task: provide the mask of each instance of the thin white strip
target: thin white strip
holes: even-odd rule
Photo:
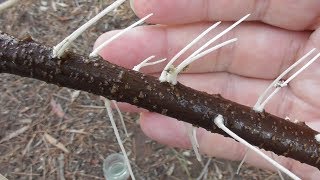
[[[139,64],[133,67],[135,68],[131,69],[135,71],[140,71],[141,68],[144,67],[158,64],[162,62],[166,61],[166,58],[162,59],[152,62],[147,62],[149,61],[154,58],[155,58],[155,56],[151,56],[149,57],[144,60]]]
[[[303,56],[297,61],[287,69],[272,82],[267,88],[259,97],[256,103],[253,108],[254,110],[258,112],[262,112],[263,108],[263,106],[261,110],[261,104],[266,95],[269,91],[272,88],[287,74],[294,68],[302,62],[317,49],[314,48],[311,50]]]
[[[172,73],[167,76],[167,81],[175,85],[177,82],[177,75],[186,67],[193,62],[214,51],[233,42],[237,41],[237,38],[233,38],[235,39],[231,39],[217,45],[211,48],[196,55],[186,59],[180,64],[177,66],[176,70],[172,72]]]
[[[160,81],[162,82],[166,81],[166,72],[177,59],[191,47],[196,43],[203,37],[213,29],[218,26],[221,22],[222,21],[219,21],[211,26],[203,32],[193,40],[179,52],[168,62],[161,74],[159,78]]]
[[[295,73],[286,80],[281,86],[283,87],[285,86],[298,75],[303,71],[315,61],[320,57],[320,53],[319,53],[307,63]]]
[[[61,57],[64,53],[67,47],[69,47],[72,42],[87,29],[91,26],[108,13],[122,4],[127,0],[117,0],[112,4],[110,5],[101,12],[84,24],[70,35],[63,40],[63,41],[56,45],[53,49],[53,57]]]
[[[192,126],[192,134],[194,138],[195,142],[197,148],[199,149],[200,146],[199,145],[196,134],[197,127]]]
[[[104,100],[105,106],[111,123],[115,134],[116,136],[117,141],[124,156],[126,163],[128,167],[129,172],[132,179],[133,180],[135,180],[134,174],[133,174],[129,159],[128,158],[126,151],[122,143],[122,141],[116,125],[114,120],[112,111],[111,106],[110,100],[103,98]]]
[[[278,168],[277,170],[278,174],[281,180],[284,180],[284,177],[283,177],[281,172]],[[271,157],[274,161],[274,157],[275,153],[271,152]]]
[[[177,71],[180,72],[186,67],[193,62],[214,51],[227,45],[233,42],[237,41],[237,38],[233,38],[233,39],[228,40],[213,47],[201,53],[197,54],[197,55],[192,57],[189,59],[184,60],[182,63],[177,66]]]
[[[201,180],[204,176],[205,174],[208,170],[208,168],[210,164],[212,159],[210,158],[209,158],[202,171],[199,176],[198,176],[196,180]]]
[[[240,172],[240,170],[246,159],[249,152],[249,148],[248,150],[247,148],[244,156],[237,169],[236,174],[239,174]]]
[[[188,59],[198,54],[203,50],[209,46],[211,44],[221,37],[225,34],[227,33],[238,25],[242,22],[251,15],[249,14],[248,14],[236,22],[220,33],[213,38],[190,55],[187,59]]]
[[[265,100],[265,101],[261,103],[259,107],[255,107],[254,110],[257,112],[262,112],[265,106],[274,95],[280,91],[281,87],[277,87]]]
[[[97,57],[99,52],[106,46],[114,40],[121,36],[123,34],[131,29],[136,26],[142,23],[147,19],[153,15],[153,13],[152,13],[148,15],[138,21],[126,28],[120,31],[120,32],[113,36],[109,39],[100,45],[95,49],[94,49],[92,53],[90,53],[89,57]]]
[[[189,124],[185,123],[185,127],[187,131],[188,136],[192,146],[193,150],[195,153],[196,157],[198,161],[201,161],[201,156],[198,150],[197,143],[195,142],[196,136],[193,135],[193,129],[191,124]]]
[[[167,58],[165,58],[152,62],[144,63],[146,64],[142,67],[153,65],[154,65],[158,64],[167,60]]]
[[[214,123],[221,129],[233,138],[255,152],[270,163],[278,169],[280,170],[295,180],[301,180],[301,179],[284,167],[269,157],[257,148],[253,146],[243,139],[234,133],[225,126],[223,122],[224,122],[223,116],[219,114],[214,120]]]
[[[137,65],[133,67],[135,68],[131,69],[135,71],[140,71],[141,68],[150,60],[156,57],[153,55],[147,58]]]
[[[125,125],[123,116],[115,100],[112,100],[113,103],[120,118],[121,123],[125,132],[126,136],[129,137],[129,135],[127,131],[126,125]]]

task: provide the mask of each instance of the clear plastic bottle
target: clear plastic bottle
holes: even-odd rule
[[[103,169],[104,175],[106,180],[127,180],[129,177],[130,176],[128,168],[123,155],[118,153],[113,153],[106,158],[103,163]]]

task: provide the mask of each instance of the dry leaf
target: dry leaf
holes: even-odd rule
[[[0,175],[0,180],[9,180],[1,174]]]
[[[69,150],[61,143],[56,139],[50,135],[46,133],[44,135],[45,138],[48,142],[49,143],[58,148],[66,153],[69,153]]]
[[[18,136],[19,135],[23,133],[30,128],[28,127],[30,126],[25,126],[11,133],[2,139],[1,138],[0,143],[7,141],[13,138]]]

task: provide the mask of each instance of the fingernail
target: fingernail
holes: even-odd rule
[[[137,13],[135,11],[134,4],[134,0],[130,0],[130,5],[131,9],[135,12],[133,13]]]

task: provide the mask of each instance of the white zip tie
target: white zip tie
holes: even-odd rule
[[[114,2],[114,3],[110,5],[101,12],[84,24],[70,35],[67,37],[53,48],[53,57],[61,57],[64,53],[65,51],[76,38],[80,35],[87,29],[91,26],[108,13],[122,4],[127,0],[118,0]]]
[[[114,40],[121,36],[123,34],[131,29],[136,26],[142,23],[147,19],[153,15],[153,13],[152,13],[148,15],[138,21],[126,28],[120,31],[120,32],[113,36],[109,39],[100,45],[95,49],[94,49],[92,53],[90,53],[89,57],[97,57],[99,52],[106,46]]]
[[[133,180],[135,180],[134,174],[133,174],[129,159],[128,158],[126,151],[124,147],[121,139],[116,125],[114,120],[112,111],[111,106],[110,100],[103,98],[108,115],[113,128],[114,132],[116,136],[117,141],[124,156],[129,172],[132,179]]]
[[[120,118],[121,123],[125,132],[126,136],[129,137],[129,135],[127,131],[126,125],[125,125],[123,116],[115,100],[112,100],[113,103],[118,114]]]
[[[196,157],[199,162],[201,161],[201,156],[198,150],[197,144],[195,138],[196,140],[196,136],[194,136],[193,131],[193,126],[190,124],[184,123],[186,124],[184,124],[187,131],[188,136],[192,146],[193,150],[195,153]]]
[[[153,56],[151,56],[147,58],[139,64],[133,67],[135,68],[131,69],[135,71],[140,71],[141,68],[147,66],[153,65],[166,61],[166,58],[156,61],[152,62],[147,62],[149,61],[154,58],[155,58],[154,54]]]
[[[233,42],[237,41],[237,38],[233,38],[233,39],[228,40],[213,47],[198,54],[194,56],[192,56],[186,59],[174,69],[171,73],[167,75],[167,81],[173,84],[173,85],[177,84],[177,75],[182,71],[190,64],[195,61],[212,52],[229,44]]]
[[[234,133],[230,130],[224,125],[224,121],[223,116],[219,114],[214,120],[214,123],[221,129],[233,138],[239,142],[245,145],[246,147],[255,152],[270,163],[278,169],[280,170],[295,180],[301,180],[301,179],[284,167],[269,157],[261,151],[256,147],[253,146],[243,139]]]
[[[270,84],[267,88],[259,97],[256,103],[253,107],[253,111],[254,110],[257,112],[262,112],[265,106],[270,99],[283,87],[287,86],[287,84],[304,70],[309,66],[316,60],[320,57],[320,53],[319,53],[315,56],[307,63],[295,73],[291,76],[285,81],[284,82],[280,82],[280,80],[294,68],[304,61],[304,60],[316,50],[314,47],[313,49],[306,54],[302,57],[296,62],[287,69]],[[262,101],[272,87],[276,87],[276,88],[262,103]]]
[[[169,69],[176,60],[191,47],[196,43],[203,37],[216,27],[222,22],[220,21],[219,21],[208,28],[193,40],[179,52],[168,62],[161,74],[159,78],[159,79],[161,82],[165,82],[166,80],[166,74]]]

